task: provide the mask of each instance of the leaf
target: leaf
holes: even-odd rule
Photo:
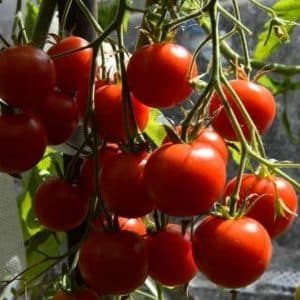
[[[280,86],[271,78],[265,75],[259,78],[257,82],[264,86],[271,91],[273,95],[277,95],[280,90]]]
[[[286,34],[290,34],[295,26],[293,25],[289,25],[284,21],[298,22],[300,19],[300,0],[279,0],[274,4],[272,8],[275,12],[282,24],[281,26],[275,28],[276,29],[286,31]],[[254,51],[254,59],[261,60],[265,60],[272,54],[277,50],[282,43],[282,40],[275,34],[274,26],[270,33],[270,22],[267,22],[264,26],[264,31],[259,35],[258,42]],[[268,37],[269,33],[271,35]],[[266,44],[266,39],[268,41]]]
[[[107,1],[103,0],[100,0],[98,6],[98,20],[100,24],[104,29],[112,23],[116,14],[118,5],[118,1],[116,0]]]
[[[25,21],[25,30],[29,38],[30,40],[32,35],[34,25],[39,11],[39,6],[36,4],[31,0],[27,0],[26,4]]]
[[[151,109],[148,124],[145,130],[144,131],[154,143],[158,146],[159,146],[163,143],[162,142],[166,135],[166,131],[163,124],[162,119],[164,118],[163,115],[160,110],[156,109]]]
[[[59,237],[59,243],[55,238],[53,233],[50,233],[48,239],[47,239],[42,243],[38,245],[35,249],[37,249],[42,253],[40,253],[36,251],[31,251],[27,253],[27,263],[29,267],[35,265],[37,266],[33,268],[31,268],[27,273],[26,271],[25,278],[27,282],[44,271],[52,264],[56,261],[54,260],[50,260],[46,262],[39,264],[38,263],[45,259],[45,255],[50,256],[50,257],[57,256],[59,254],[59,250],[62,242],[65,238],[65,234],[60,232]]]

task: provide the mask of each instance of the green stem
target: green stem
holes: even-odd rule
[[[156,282],[157,298],[157,300],[164,300],[162,289],[162,288],[161,284],[157,281]]]
[[[123,116],[125,125],[127,141],[134,151],[134,145],[135,137],[137,137],[139,133],[135,118],[131,97],[126,78],[126,72],[125,59],[124,50],[125,46],[124,44],[123,29],[121,25],[121,28],[118,28],[117,31],[119,47],[119,55],[121,71],[122,88],[123,110]]]
[[[95,30],[98,34],[102,34],[103,33],[103,29],[100,25],[97,20],[90,11],[89,9],[82,0],[74,0],[76,1],[78,6],[87,19],[93,26]]]
[[[33,31],[32,36],[32,43],[38,47],[42,48],[47,38],[48,32],[55,12],[57,1],[55,0],[42,0],[41,4],[40,5],[39,11]]]
[[[63,13],[59,27],[60,27],[59,31],[61,36],[64,36],[64,32],[67,20],[68,15],[70,11],[71,6],[73,2],[73,0],[67,0]]]
[[[224,16],[230,20],[235,24],[238,26],[239,30],[242,30],[250,35],[252,35],[252,31],[248,28],[236,18],[232,15],[220,5],[218,5],[218,9]]]
[[[244,54],[245,66],[245,70],[248,76],[248,79],[250,76],[251,68],[249,51],[246,37],[245,32],[240,28],[242,27],[237,26],[237,30],[239,31]],[[232,0],[233,4],[234,11],[237,19],[238,20],[241,22],[241,18],[239,6],[237,0]]]
[[[274,10],[267,6],[256,0],[250,0],[250,2],[251,2],[256,6],[263,10],[267,13],[271,15],[274,18],[278,17],[277,16]]]
[[[6,40],[2,34],[0,34],[0,39],[2,43],[3,43],[6,48],[7,46],[7,48],[11,46],[7,40]]]
[[[250,59],[250,63],[252,67],[252,68],[259,69],[263,69],[266,71],[274,72],[279,74],[291,76],[293,75],[300,74],[300,65],[290,65],[275,63],[271,63],[260,61],[254,59]],[[243,64],[245,64],[244,58],[242,57],[229,46],[227,42],[223,41],[220,44],[220,49],[222,53],[228,60],[233,61],[237,60]],[[210,27],[207,23],[203,22],[202,25],[203,29],[208,33],[212,32]]]

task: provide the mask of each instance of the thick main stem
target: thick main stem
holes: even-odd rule
[[[43,0],[40,5],[40,7],[37,19],[33,30],[32,37],[32,43],[37,46],[41,48],[43,47],[46,40],[56,7],[57,1],[55,0]]]

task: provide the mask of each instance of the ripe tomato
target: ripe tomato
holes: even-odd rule
[[[207,276],[209,280],[222,287],[233,289],[247,286],[259,278],[267,268],[270,262],[272,253],[272,244],[269,235],[261,224],[250,218],[245,217],[238,219],[225,219],[209,216],[202,221],[197,228],[194,234],[193,243],[193,254],[197,265],[200,271]]]
[[[119,224],[120,228],[120,230],[125,230],[129,231],[134,232],[139,235],[142,236],[146,235],[147,231],[146,225],[144,223],[142,219],[143,218],[130,218],[118,217]],[[96,231],[102,231],[103,229],[103,216],[99,215],[96,219],[93,220],[92,225],[92,229]]]
[[[78,186],[72,184],[66,181],[62,178],[53,178],[41,184],[36,192],[34,199],[34,208],[35,214],[40,223],[50,230],[57,231],[67,231],[75,228],[83,222],[88,212],[89,206],[89,201],[87,195],[81,192]]]
[[[143,284],[148,274],[148,257],[145,242],[143,238],[134,233],[129,231],[111,232],[106,232],[94,232],[84,241],[80,250],[79,261],[79,268],[84,281],[100,295],[113,295],[126,294],[130,293]]]
[[[282,210],[282,206],[280,212],[280,200],[292,213],[296,213],[298,206],[297,195],[293,187],[285,180],[281,178],[273,176],[263,178],[253,174],[244,174],[242,181],[240,192],[240,206],[248,197],[250,202],[249,210],[246,215],[256,220],[264,226],[268,232],[271,238],[275,238],[285,232],[290,227],[296,217],[287,211]],[[230,196],[232,193],[236,182],[236,178],[233,178],[227,185],[225,189],[225,196]]]
[[[172,216],[189,216],[207,213],[214,203],[221,195],[224,187],[226,176],[226,170],[224,162],[217,150],[208,144],[200,143],[196,143],[192,145],[184,144],[167,144],[159,148],[151,154],[145,167],[144,174],[145,184],[148,192],[158,209]]]
[[[81,82],[87,82],[90,74],[90,70],[92,59],[93,52],[91,47],[83,50],[74,53],[52,59],[54,60],[57,76],[57,84],[62,90],[73,92],[77,90],[80,85],[81,87]],[[76,36],[70,36],[60,40],[53,46],[47,51],[50,56],[54,56],[60,54],[83,47],[88,45],[88,41],[80,37]]]
[[[133,54],[129,61],[127,69],[127,78],[130,89],[135,96],[146,105],[159,108],[173,107],[184,101],[192,93],[192,88],[187,78],[190,65],[192,61],[192,54],[182,46],[170,43],[158,43],[145,46]],[[197,76],[197,68],[195,64],[192,73],[192,77]]]
[[[164,230],[154,233],[146,238],[146,243],[149,255],[149,275],[154,279],[167,286],[174,286],[186,284],[188,282],[194,277],[197,272],[197,267],[193,259],[191,241],[183,236],[179,230],[175,230],[172,226],[170,230],[167,226]]]
[[[53,300],[100,300],[100,298],[97,294],[96,292],[91,289],[87,288],[82,288],[78,290],[71,292],[66,292],[61,290],[57,291],[53,298]]]
[[[95,112],[96,124],[98,128],[100,136],[105,139],[113,142],[122,139],[126,139],[126,130],[124,116],[123,112],[122,95],[122,89],[121,85],[107,85],[98,89],[97,90],[95,96]],[[132,99],[132,103],[136,121],[139,129],[142,131],[144,130],[148,122],[149,114],[149,108],[140,103],[135,97],[131,97]]]
[[[105,164],[101,174],[100,185],[102,198],[107,208],[112,212],[119,216],[130,218],[142,217],[153,210],[154,206],[153,202],[148,195],[144,182],[144,168],[149,154],[144,152],[142,153],[135,154],[129,153],[121,153],[115,156]]]
[[[79,117],[79,112],[78,107],[76,103],[69,95],[59,91],[54,90],[49,93],[41,104],[37,108],[35,112],[44,124],[47,134],[48,145],[57,145],[62,143],[68,140],[75,131],[77,129]]]
[[[7,173],[19,173],[31,169],[43,156],[47,142],[46,132],[44,127],[38,118],[26,113],[22,113],[18,114],[0,114],[0,171]]]
[[[276,113],[276,103],[274,98],[270,91],[264,87],[256,83],[245,80],[232,80],[230,83],[232,87],[240,98],[242,102],[256,126],[260,134],[265,133],[273,123]],[[233,129],[230,121],[220,101],[219,97],[215,94],[212,98],[209,110],[211,115],[217,111],[220,110],[216,115],[212,121],[213,126],[222,137],[231,140],[237,140],[237,137]],[[251,134],[241,113],[234,101],[230,93],[227,89],[223,89],[233,110],[236,115],[240,125],[246,138],[249,140],[251,139]]]
[[[224,160],[225,164],[227,164],[228,160],[228,150],[226,145],[223,139],[212,127],[207,127],[209,128],[202,128],[199,133],[198,136],[190,143],[206,143],[210,145],[216,149]],[[181,134],[181,127],[180,125],[176,127],[176,131],[180,134]],[[167,135],[167,137],[163,140],[163,144],[164,143],[170,142],[170,140]]]
[[[92,155],[83,160],[83,161],[80,168],[79,183],[80,188],[86,191],[89,195],[93,195],[96,191],[95,186],[95,174],[94,169],[95,167],[94,156]],[[112,144],[112,143],[103,147],[98,151],[99,167],[99,171],[102,169],[103,165],[108,161],[119,153],[120,153],[120,150],[117,144]],[[99,178],[100,178],[100,173],[101,172],[99,172]]]
[[[45,52],[38,48],[31,46],[17,46],[15,47],[7,48],[0,52],[0,96],[5,102],[11,106],[25,108],[32,108],[38,103],[42,102],[45,94],[52,90],[56,82],[56,76],[54,64],[51,58]]]

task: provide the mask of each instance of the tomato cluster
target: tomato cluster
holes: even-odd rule
[[[47,144],[54,145],[65,142],[77,128],[81,117],[88,132],[96,133],[87,143],[88,148],[96,150],[83,158],[78,175],[71,178],[56,177],[42,183],[36,191],[33,206],[36,217],[43,226],[52,231],[70,231],[86,221],[87,229],[85,239],[80,242],[78,265],[84,283],[93,290],[85,289],[71,293],[59,290],[53,299],[96,299],[100,296],[129,294],[144,283],[148,275],[163,285],[174,286],[186,284],[200,271],[219,286],[232,289],[243,287],[255,281],[267,269],[272,253],[272,239],[284,233],[293,222],[297,209],[297,197],[293,187],[285,180],[268,172],[245,174],[241,177],[234,178],[226,184],[228,157],[227,140],[237,141],[240,137],[229,117],[224,100],[217,92],[213,93],[206,111],[210,122],[198,126],[182,124],[173,130],[182,138],[175,141],[167,135],[162,145],[155,148],[143,133],[148,123],[151,108],[169,108],[181,104],[193,91],[189,80],[198,74],[197,67],[192,65],[192,55],[183,47],[173,43],[157,43],[143,47],[134,53],[129,61],[124,82],[128,83],[128,99],[124,99],[126,88],[119,83],[90,77],[93,52],[86,40],[75,36],[57,40],[47,53],[32,46],[18,46],[6,49],[0,53],[0,95],[3,107],[0,117],[0,144],[6,147],[0,147],[0,171],[10,173],[20,173],[33,167],[42,157]],[[246,140],[252,141],[253,135],[265,133],[274,120],[276,112],[275,100],[270,92],[258,84],[246,80],[237,79],[229,82],[234,93],[224,86],[223,90],[227,104],[231,107]],[[182,217],[191,221],[194,216],[204,216],[194,231],[184,232],[184,228],[167,222],[169,216]],[[129,119],[125,100],[129,100],[135,124]],[[88,98],[92,80],[96,82],[94,97]],[[144,220],[148,220],[156,229],[147,230]],[[233,210],[230,206],[234,198],[238,198]],[[257,134],[252,132],[253,124],[257,127]],[[137,136],[131,137],[135,125]],[[16,86],[22,90],[22,94],[16,91]],[[253,120],[250,125],[247,115]]]

